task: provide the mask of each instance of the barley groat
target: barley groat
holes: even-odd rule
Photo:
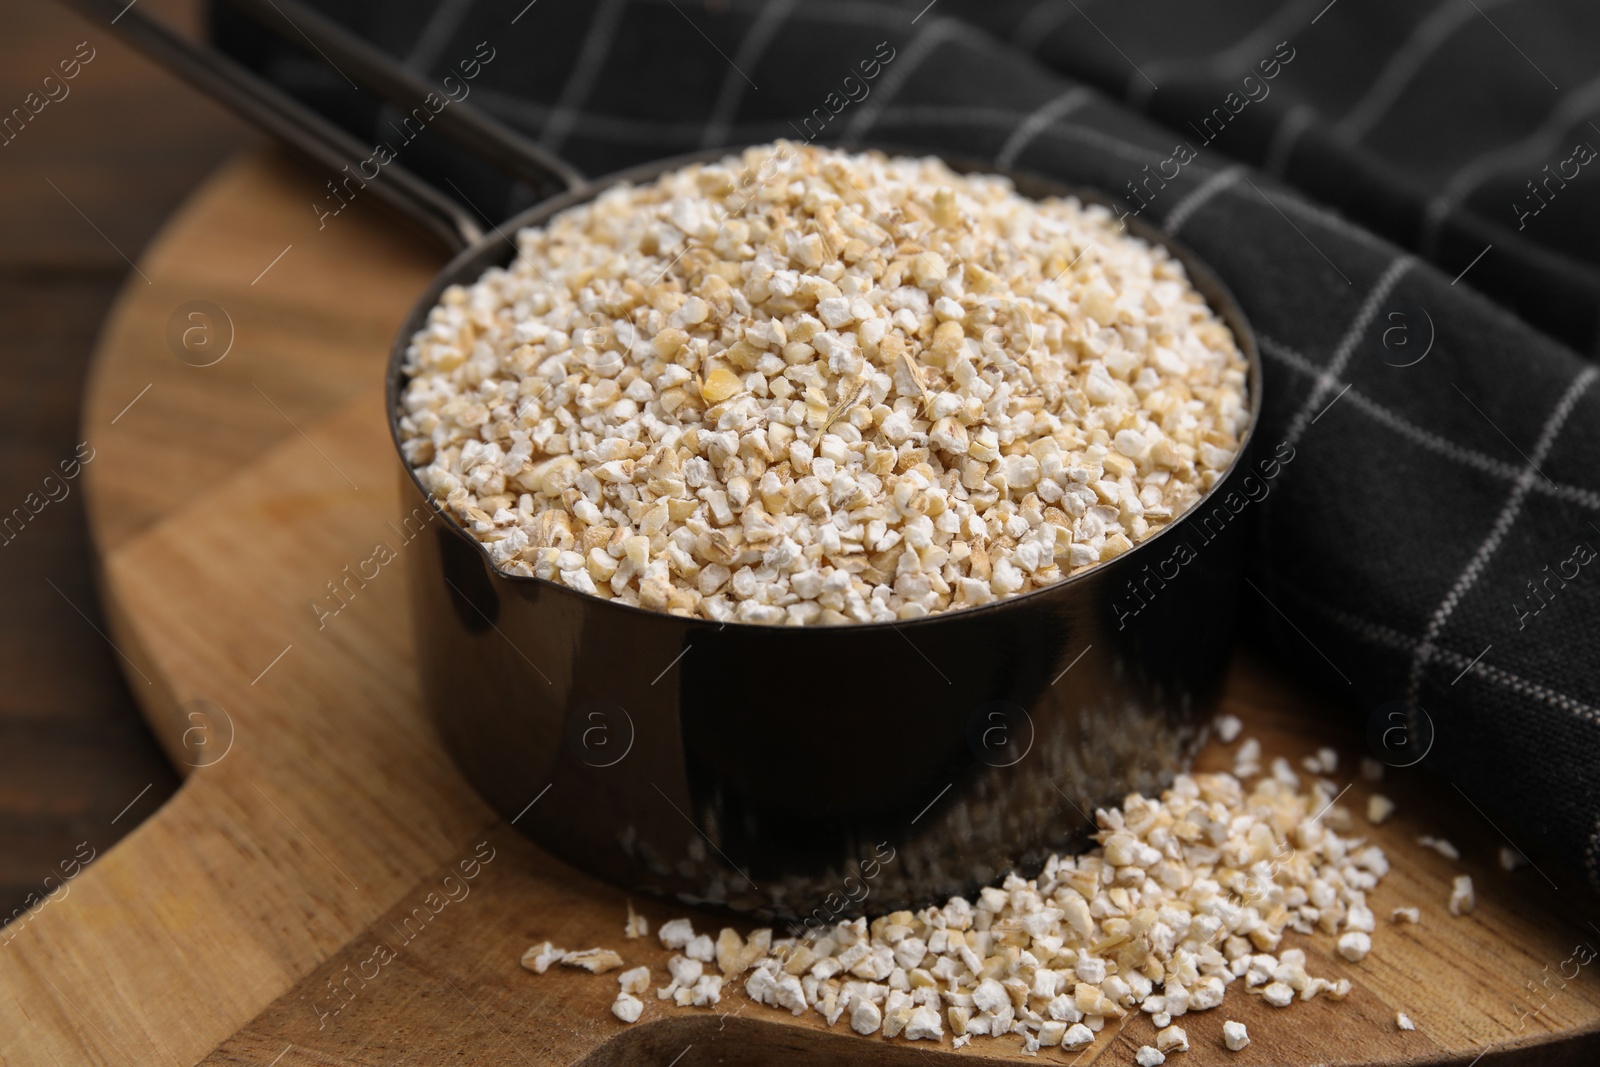
[[[1148,1060],[1189,1050],[1189,1032],[1173,1020],[1224,1007],[1229,997],[1256,996],[1278,1010],[1320,997],[1341,1002],[1353,991],[1350,978],[1317,976],[1305,948],[1285,944],[1291,935],[1321,942],[1354,965],[1375,949],[1371,895],[1390,869],[1384,850],[1362,838],[1337,782],[1321,776],[1305,782],[1281,756],[1266,774],[1182,773],[1156,798],[1134,793],[1095,814],[1097,847],[1075,856],[1050,856],[1034,879],[1011,873],[1000,883],[938,906],[828,923],[811,919],[783,930],[722,928],[714,942],[684,917],[661,924],[658,937],[671,956],[656,998],[682,1006],[714,1006],[740,991],[755,1002],[801,1015],[814,1011],[831,1027],[843,1020],[858,1034],[942,1041],[946,1023],[955,1048],[978,1036],[1021,1038],[1024,1053],[1054,1046],[1077,1052],[1136,1012],[1146,1014],[1157,1033]],[[622,992],[647,998],[656,976],[644,965],[621,975]],[[1223,1041],[1234,1052],[1251,1044],[1245,1026],[1231,1019],[1222,1025]],[[562,952],[545,942],[527,950],[536,970]]]
[[[1232,462],[1248,420],[1247,366],[1232,337],[1166,250],[1125,234],[1106,210],[1069,199],[1029,200],[996,175],[958,175],[937,159],[894,158],[781,143],[610,190],[518,235],[516,261],[447,291],[407,350],[400,430],[405,455],[424,486],[488,547],[496,567],[637,606],[722,621],[802,625],[908,619],[1030,591],[1125,552],[1186,510]]]

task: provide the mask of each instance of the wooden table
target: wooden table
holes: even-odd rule
[[[8,4],[0,37],[0,96],[7,114],[86,39],[96,55],[69,84],[69,96],[44,108],[19,137],[0,149],[0,436],[0,514],[10,515],[76,447],[86,368],[102,321],[124,280],[137,278],[120,252],[136,259],[166,216],[223,158],[255,139],[229,115],[54,2]],[[7,611],[0,612],[0,827],[0,923],[52,885],[45,877],[84,847],[103,853],[172,795],[180,780],[153,740],[126,686],[117,654],[94,630],[106,628],[94,586],[80,485],[45,507],[20,534],[0,545],[0,588]],[[182,25],[196,24],[200,0],[143,0],[144,5]]]

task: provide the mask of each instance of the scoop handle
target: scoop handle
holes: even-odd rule
[[[375,196],[455,252],[470,246],[482,237],[485,229],[474,213],[397,162],[390,161],[370,177],[358,170],[372,155],[371,148],[231,58],[186,38],[122,0],[61,0],[96,24],[106,25],[124,41],[267,134],[292,147],[335,174],[356,174]],[[582,185],[580,173],[479,111],[459,102],[440,110],[435,127],[474,154],[544,194]],[[264,5],[240,0],[238,6],[259,15],[263,8],[279,8],[317,49],[340,60],[377,95],[408,108],[418,105],[432,89],[369,45],[291,0]]]
[[[219,0],[292,43],[300,36],[354,82],[405,112],[420,106],[429,94],[439,95],[439,89],[363,38],[299,0]],[[582,187],[586,178],[573,166],[464,99],[451,101],[430,120],[430,127],[479,159],[529,187],[542,199]]]

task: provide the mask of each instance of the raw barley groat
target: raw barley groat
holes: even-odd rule
[[[937,160],[889,158],[780,143],[607,192],[519,235],[516,261],[445,293],[408,350],[400,427],[405,455],[425,487],[487,545],[498,568],[647,608],[723,621],[803,625],[907,619],[1026,592],[1125,552],[1188,508],[1233,460],[1248,419],[1246,365],[1232,338],[1166,251],[1122,234],[1106,210],[1069,200],[1030,201],[997,176],[958,176]]]
[[[658,941],[670,953],[665,975],[642,966],[619,976],[623,993],[669,1001],[678,1007],[717,1006],[736,994],[797,1016],[815,1011],[830,1027],[847,1025],[857,1034],[943,1042],[946,1022],[955,1048],[977,1037],[1020,1038],[1025,1054],[1056,1046],[1076,1053],[1135,1013],[1147,1014],[1156,1037],[1135,1056],[1156,1065],[1191,1048],[1183,1017],[1225,1007],[1230,996],[1257,996],[1277,1010],[1320,997],[1342,1002],[1353,990],[1350,978],[1318,976],[1305,947],[1286,947],[1291,933],[1356,962],[1371,950],[1375,921],[1369,898],[1390,868],[1382,848],[1347,834],[1357,826],[1337,783],[1322,777],[1304,783],[1286,760],[1277,758],[1269,775],[1181,774],[1157,797],[1129,793],[1120,804],[1095,811],[1098,847],[1076,856],[1050,856],[1034,879],[1013,873],[971,897],[951,897],[946,905],[829,923],[740,932],[725,926],[700,961],[694,946],[711,940],[684,917],[661,924]],[[1226,1019],[1221,1039],[1234,1052],[1251,1044],[1244,1024]],[[562,952],[545,942],[528,949],[523,959],[538,963]],[[1351,938],[1361,942],[1359,955],[1346,951]]]

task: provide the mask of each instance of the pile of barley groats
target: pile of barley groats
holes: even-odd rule
[[[625,1023],[639,1020],[648,993],[682,1007],[717,1006],[730,985],[741,985],[749,999],[799,1015],[815,1010],[831,1027],[843,1019],[857,1034],[966,1043],[975,1035],[1020,1037],[1024,1050],[1086,1048],[1105,1025],[1139,1011],[1151,1016],[1157,1043],[1139,1049],[1138,1063],[1148,1067],[1189,1046],[1180,1016],[1222,1006],[1230,988],[1280,1008],[1319,996],[1343,1000],[1352,984],[1308,974],[1304,949],[1282,947],[1286,932],[1331,938],[1340,957],[1357,964],[1370,952],[1378,923],[1367,896],[1390,868],[1382,849],[1355,835],[1350,812],[1337,804],[1337,754],[1326,748],[1304,763],[1309,782],[1280,757],[1262,775],[1259,743],[1246,738],[1235,751],[1235,773],[1179,775],[1158,800],[1130,794],[1118,808],[1096,811],[1099,846],[1078,856],[1051,857],[1037,878],[1010,877],[971,900],[953,897],[946,905],[833,924],[799,938],[775,938],[771,930],[696,932],[687,918],[666,922],[657,935],[671,952],[664,983],[645,965],[622,971],[612,1012]],[[604,948],[571,953],[547,941],[526,950],[521,963],[537,973],[559,963],[600,973],[627,966],[620,953]],[[1229,1019],[1221,1030],[1226,1047],[1237,1052],[1251,1041],[1243,1024]],[[1227,743],[1237,739],[1240,721],[1224,715],[1215,732]],[[648,926],[630,908],[625,937],[648,936]],[[1388,923],[1419,922],[1419,908],[1393,908]],[[1460,899],[1462,876],[1451,893],[1451,914],[1471,909]],[[1381,777],[1381,766],[1364,766],[1369,778]],[[1402,1012],[1396,1028],[1413,1029]]]
[[[515,262],[446,291],[407,351],[400,431],[404,454],[424,487],[487,547],[497,568],[632,605],[723,622],[799,625],[904,620],[1024,593],[1124,553],[1187,510],[1232,463],[1249,419],[1247,365],[1231,335],[1166,251],[1123,233],[1105,209],[1068,199],[1029,200],[999,176],[957,175],[941,162],[778,143],[611,190],[518,235]]]

